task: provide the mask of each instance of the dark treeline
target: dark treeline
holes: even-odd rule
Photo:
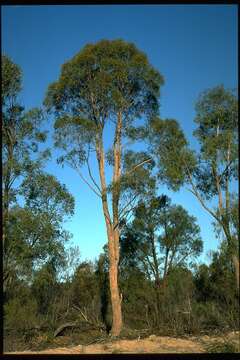
[[[199,153],[190,149],[184,134],[176,120],[159,118],[159,97],[164,78],[149,63],[147,57],[132,44],[117,40],[88,45],[63,67],[59,80],[49,86],[43,108],[26,111],[18,98],[23,84],[21,69],[6,56],[2,56],[3,158],[3,262],[4,330],[5,348],[14,350],[24,346],[34,347],[39,336],[47,341],[70,332],[72,340],[78,333],[78,341],[87,342],[95,336],[143,336],[147,334],[184,335],[239,329],[239,238],[238,195],[230,189],[238,173],[237,121],[237,100],[235,94],[220,85],[201,94],[196,104],[196,130],[194,134],[200,145]],[[92,191],[99,197],[102,204],[108,242],[96,261],[80,261],[79,248],[68,245],[72,235],[64,229],[64,221],[74,214],[74,199],[65,186],[51,174],[46,173],[45,166],[51,155],[51,150],[45,147],[47,136],[44,126],[49,113],[54,114],[55,146],[64,153],[57,161],[74,168]],[[173,192],[185,186],[213,220],[213,228],[219,239],[219,248],[209,256],[209,264],[198,264],[204,245],[197,219],[161,192],[161,184],[166,184]],[[114,128],[112,147],[105,152],[103,141],[103,132],[106,121],[111,121]],[[97,161],[100,183],[95,180],[90,160],[92,153]],[[138,141],[146,144],[146,151],[134,151],[127,146]],[[105,174],[107,164],[113,170],[112,182],[107,184]],[[88,182],[81,173],[81,166],[86,166],[89,176]],[[137,127],[135,120],[146,116],[146,123]]]

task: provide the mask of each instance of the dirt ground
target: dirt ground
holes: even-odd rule
[[[82,345],[67,347],[60,347],[38,351],[9,352],[5,354],[99,354],[138,353],[202,353],[210,351],[213,352],[222,352],[222,346],[231,344],[239,353],[240,349],[239,331],[237,332],[231,332],[226,335],[216,337],[207,335],[198,337],[178,338],[169,337],[152,335],[147,338],[134,340],[115,340],[100,343],[101,339],[94,343],[89,345]]]

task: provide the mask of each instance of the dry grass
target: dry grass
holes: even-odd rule
[[[216,352],[239,352],[239,332],[232,332],[226,335],[217,337],[212,336],[190,337],[186,339],[152,335],[144,339],[126,340],[109,340],[104,343],[96,343],[88,345],[66,346],[42,350],[43,351],[33,351],[13,352],[18,354],[22,353],[26,354],[30,353],[32,354],[36,353],[49,354],[100,354],[107,353],[111,354],[126,353],[193,353]],[[58,340],[56,338],[56,345]]]

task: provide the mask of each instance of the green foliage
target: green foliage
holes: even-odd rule
[[[20,188],[21,193],[24,197],[26,202],[26,207],[30,209],[32,213],[36,214],[43,211],[49,214],[54,222],[58,221],[59,223],[63,221],[64,217],[73,215],[74,209],[74,200],[73,196],[69,193],[65,185],[60,184],[58,180],[52,175],[41,172],[35,174],[31,174],[29,177],[25,178]]]
[[[62,228],[62,222],[65,217],[73,214],[74,204],[73,198],[68,192],[65,186],[61,185],[54,177],[43,173],[38,173],[24,179],[21,186],[21,193],[24,197],[25,203],[24,207],[15,206],[10,209],[9,216],[9,223],[8,246],[12,248],[8,259],[8,268],[13,273],[17,271],[18,276],[26,276],[31,279],[32,273],[37,266],[40,266],[47,261],[54,258],[55,263],[59,265],[64,264],[64,244],[70,238],[70,234]]]
[[[163,213],[160,219],[161,226],[165,226],[165,234],[159,236],[160,247],[162,251],[167,251],[169,248],[169,252],[178,252],[178,254],[175,253],[175,259],[173,259],[173,264],[180,264],[190,257],[195,257],[199,256],[203,248],[203,244],[200,235],[200,227],[196,224],[197,219],[194,217],[189,215],[187,211],[181,206],[169,206]]]
[[[20,92],[21,88],[22,74],[20,69],[17,65],[12,62],[10,58],[3,54],[2,59],[2,102],[3,106],[6,105],[6,101],[11,97],[16,97],[19,92]]]
[[[126,43],[121,40],[107,41],[109,40],[103,40],[95,44],[88,44],[71,60],[62,66],[62,71],[59,81],[50,85],[45,103],[48,108],[54,106],[56,113],[64,113],[66,110],[72,114],[87,114],[86,118],[92,121],[97,118],[99,114],[107,116],[117,112],[120,108],[130,117],[135,118],[140,116],[145,108],[157,110],[158,106],[159,84],[163,83],[162,78],[155,69],[149,65],[146,55],[137,50],[135,45]]]
[[[222,85],[206,91],[201,94],[196,105],[196,116],[195,121],[199,126],[195,132],[195,134],[201,145],[201,153],[206,160],[217,160],[216,157],[219,156],[218,161],[225,162],[225,158],[224,153],[227,153],[229,141],[230,140],[231,159],[234,159],[237,155],[237,134],[238,112],[238,105],[236,97],[232,91],[226,90]],[[221,152],[218,155],[217,152]]]
[[[4,292],[8,292],[18,278],[30,282],[35,269],[50,260],[59,265],[64,262],[64,242],[69,239],[70,234],[62,229],[62,223],[65,218],[73,214],[74,206],[74,200],[67,190],[65,186],[60,184],[54,176],[46,174],[42,171],[45,161],[50,156],[49,150],[39,151],[39,144],[46,142],[46,132],[42,130],[44,118],[42,110],[35,108],[25,112],[23,107],[19,105],[18,96],[21,89],[22,78],[20,68],[7,57],[2,56],[2,74],[3,80],[2,85],[3,119],[2,125],[3,141],[3,249],[4,283]],[[21,200],[21,206],[18,205]]]
[[[223,230],[223,227],[216,221],[213,222],[214,230],[216,234],[217,237],[222,240],[223,244],[223,246],[227,247],[224,252],[227,252],[229,256],[231,253],[236,255],[239,259],[239,202],[238,195],[235,193],[231,193],[229,199],[229,205],[228,210],[225,215],[222,216],[223,220],[227,225],[229,229],[230,237],[228,237],[228,241],[226,244],[226,236]],[[220,218],[221,214],[218,211],[217,213]]]
[[[106,123],[116,124],[118,114],[121,113],[122,121],[121,137],[126,137],[133,141],[146,138],[146,126],[135,126],[134,121],[143,116],[150,118],[158,113],[158,100],[160,87],[163,83],[163,78],[151,65],[148,61],[146,55],[137,49],[134,44],[127,43],[122,40],[111,41],[103,40],[95,44],[88,44],[72,59],[63,65],[59,80],[49,86],[45,101],[46,108],[50,111],[54,111],[55,117],[55,145],[63,150],[63,155],[58,159],[61,164],[66,163],[77,170],[88,161],[89,157],[93,151],[98,153],[100,144],[103,140],[103,133]],[[143,183],[147,181],[146,165],[134,172],[123,174],[121,181],[121,191],[142,191]],[[146,156],[143,160],[144,153],[135,154],[122,149],[124,160],[124,169],[127,164],[136,165],[138,161],[146,160]],[[113,150],[111,147],[106,154],[107,163],[113,166]],[[108,190],[112,192],[114,185],[109,183]],[[125,197],[129,197],[129,192]]]
[[[223,316],[222,317],[220,305],[213,301],[209,301],[205,303],[194,303],[193,306],[193,322],[192,326],[195,331],[201,329],[203,329],[207,330],[220,328],[224,329],[227,325],[226,321],[225,316]]]
[[[182,266],[175,266],[169,273],[167,279],[167,285],[161,298],[161,302],[160,306],[161,312],[158,327],[165,329],[165,331],[172,332],[176,334],[181,335],[185,333],[190,333],[192,330],[192,306],[194,299],[194,280],[193,275],[190,270],[186,267]]]
[[[2,127],[3,143],[3,182],[6,187],[8,186],[8,182],[13,183],[19,176],[31,171],[35,168],[39,167],[44,159],[49,156],[49,149],[38,153],[38,158],[33,161],[33,154],[38,152],[38,144],[46,141],[46,132],[41,129],[44,118],[42,110],[35,108],[25,112],[24,107],[20,106],[17,100],[18,93],[20,90],[21,82],[20,71],[16,65],[11,62],[8,58],[4,57],[2,72],[3,82],[2,86],[3,115]],[[5,61],[9,65],[5,69]],[[11,82],[8,78],[11,72]]]
[[[120,286],[123,298],[123,308],[124,322],[125,326],[134,329],[139,329],[148,327],[152,327],[153,316],[154,302],[154,289],[151,282],[146,277],[144,273],[138,269],[133,267],[126,267],[121,269],[120,276]]]
[[[2,92],[3,114],[2,124],[3,146],[3,183],[10,182],[8,181],[14,182],[16,178],[28,171],[32,171],[33,167],[36,167],[48,154],[46,151],[38,154],[38,161],[33,162],[32,157],[32,153],[38,151],[38,142],[43,143],[46,139],[46,133],[41,128],[44,118],[42,110],[37,108],[32,109],[27,112],[25,112],[23,107],[18,103],[18,96],[21,89],[22,78],[20,68],[16,65],[6,56],[2,56]]]
[[[222,86],[218,86],[206,91],[201,94],[196,105],[196,115],[195,122],[199,125],[194,134],[199,141],[201,148],[200,159],[201,165],[196,174],[197,185],[203,195],[207,195],[211,188],[210,194],[217,195],[217,186],[214,177],[214,172],[220,176],[220,185],[222,189],[226,189],[227,183],[233,178],[237,179],[238,139],[237,129],[238,117],[238,102],[236,97],[232,91],[227,90]],[[207,178],[207,172],[213,173],[213,176]]]
[[[95,273],[96,268],[93,263],[85,261],[81,263],[76,269],[71,282],[70,292],[69,303],[72,309],[75,309],[75,320],[77,318],[82,321],[88,321],[93,324],[98,324],[101,320],[101,296],[100,292],[98,279]]]
[[[192,298],[194,287],[194,280],[193,275],[190,270],[186,267],[182,266],[178,266],[173,269],[169,273],[168,280],[168,286],[166,291],[168,292],[166,296],[165,302],[169,304],[171,303],[179,309],[181,306],[184,311],[184,306],[186,306],[186,311],[189,305],[186,301],[190,298],[188,297]]]
[[[142,198],[148,194],[149,192],[153,192],[155,188],[155,178],[151,175],[154,165],[154,163],[148,153],[143,151],[141,152],[136,152],[129,150],[125,152],[123,158],[123,173],[120,179],[120,192],[123,198],[131,199],[131,197],[137,194]],[[143,164],[140,167],[139,164]]]
[[[95,289],[97,285],[93,275],[94,272],[93,265],[89,263],[85,262],[82,262],[78,267],[75,272],[72,283],[73,288],[72,289],[73,293],[72,298],[73,303],[81,308],[87,304],[91,304],[94,300],[95,294]]]
[[[122,258],[126,257],[130,262],[140,261],[141,266],[149,268],[149,273],[153,273],[158,269],[153,270],[154,267],[166,264],[165,271],[179,264],[184,264],[187,259],[196,257],[202,252],[202,241],[200,237],[200,228],[196,223],[196,219],[188,214],[186,210],[180,206],[175,206],[170,204],[170,199],[165,196],[155,197],[150,199],[147,205],[142,202],[139,204],[134,213],[135,217],[130,225],[127,226],[121,238]],[[153,264],[149,267],[149,261],[146,261],[146,257],[153,257],[153,251],[155,251],[157,256],[157,264]],[[155,238],[158,243],[158,248],[153,249],[153,242]]]
[[[201,94],[196,104],[196,115],[195,122],[199,125],[194,134],[198,139],[200,146],[200,151],[197,155],[192,151],[188,147],[187,141],[176,120],[161,120],[157,118],[152,119],[149,126],[150,130],[149,134],[150,146],[156,158],[158,169],[158,179],[172,189],[177,190],[186,183],[189,191],[194,195],[201,205],[214,219],[214,225],[218,234],[222,232],[228,244],[228,250],[234,257],[238,251],[238,216],[234,210],[235,205],[230,191],[233,180],[237,180],[238,166],[238,136],[237,132],[238,114],[238,102],[234,92],[227,90],[222,86],[218,86],[206,91]],[[217,207],[211,205],[211,201],[217,196],[218,203]],[[236,258],[235,266],[238,267]]]
[[[120,270],[120,290],[122,294],[122,303],[125,328],[130,331],[142,331],[148,329],[148,333],[156,333],[172,336],[192,333],[199,334],[203,332],[212,334],[216,330],[239,329],[239,309],[234,282],[234,275],[229,266],[227,259],[222,258],[220,263],[213,257],[209,266],[202,265],[193,273],[185,266],[175,266],[168,274],[166,287],[160,301],[161,316],[157,319],[156,312],[155,284],[153,279],[149,279],[146,272],[138,268],[137,264],[121,263]],[[4,311],[6,328],[9,334],[10,328],[14,327],[13,333],[19,336],[20,332],[26,335],[31,333],[30,329],[40,325],[47,325],[47,329],[42,331],[43,337],[48,337],[48,343],[42,343],[42,348],[53,345],[52,339],[49,335],[53,334],[57,327],[69,321],[79,321],[79,337],[76,341],[89,342],[91,326],[104,323],[108,332],[111,327],[110,297],[108,279],[108,267],[106,254],[102,254],[97,263],[81,262],[72,276],[63,282],[59,282],[53,263],[48,263],[36,272],[32,286],[16,280]],[[75,341],[77,334],[71,333],[71,341]],[[32,343],[28,338],[27,343],[30,347]],[[223,254],[221,249],[218,256]],[[232,278],[230,282],[230,273]]]
[[[38,148],[38,143],[43,143],[46,139],[46,133],[41,129],[44,118],[41,110],[36,108],[25,112],[23,107],[18,103],[18,96],[21,89],[22,76],[20,68],[11,61],[7,56],[2,56],[2,101],[3,105],[2,128],[2,174],[3,190],[2,194],[3,206],[3,256],[4,278],[4,291],[14,277],[14,267],[17,266],[15,262],[15,255],[22,257],[18,254],[19,248],[19,243],[15,237],[18,230],[12,226],[18,221],[15,215],[16,213],[17,199],[20,194],[19,187],[24,177],[42,167],[44,162],[49,155],[49,151],[47,150],[40,152]]]
[[[109,284],[108,273],[109,263],[107,254],[106,247],[104,247],[105,252],[102,254],[100,254],[99,258],[96,264],[96,268],[95,273],[99,289],[100,299],[100,307],[101,317],[100,317],[106,328],[106,332],[107,330],[108,334],[111,328],[112,321],[110,301],[110,293]]]
[[[31,295],[30,289],[22,285],[17,286],[18,291],[18,295],[11,298],[4,306],[4,325],[6,330],[16,333],[20,332],[21,333],[30,329],[37,325],[39,320],[38,318],[37,303],[36,299]]]
[[[155,155],[158,169],[158,180],[167,185],[167,186],[175,191],[180,189],[179,188],[183,185],[187,178],[187,172],[192,172],[196,165],[196,160],[194,152],[189,150],[187,146],[188,144],[186,139],[176,120],[170,119],[163,120],[158,118],[153,118],[150,123],[149,139],[151,152]]]
[[[121,235],[121,257],[120,262],[121,278],[124,283],[129,281],[132,287],[134,282],[128,278],[129,274],[137,274],[141,281],[141,289],[138,290],[136,277],[132,277],[135,282],[135,294],[131,293],[131,297],[135,303],[140,300],[140,304],[139,312],[142,326],[147,324],[154,328],[166,328],[166,324],[176,332],[190,331],[190,323],[189,316],[185,316],[186,310],[189,314],[189,309],[193,295],[193,281],[191,272],[187,269],[187,265],[191,265],[190,260],[192,260],[200,254],[202,250],[202,241],[200,237],[200,228],[196,223],[196,219],[188,214],[187,211],[180,206],[172,205],[170,200],[167,196],[163,195],[158,197],[149,197],[147,203],[140,202],[134,212],[134,217],[132,223],[128,224]],[[138,292],[140,296],[136,299]],[[132,291],[128,288],[128,292]]]
[[[36,271],[33,281],[32,286],[32,292],[37,302],[38,309],[38,313],[42,315],[46,315],[55,297],[58,286],[57,282],[57,278],[56,269],[53,262],[49,262],[42,266],[40,270]]]
[[[195,314],[194,327],[203,328],[214,328],[218,327],[227,328],[227,327],[234,328],[239,328],[239,296],[235,284],[235,277],[234,270],[229,259],[228,247],[223,243],[218,252],[213,253],[212,257],[212,261],[209,266],[204,264],[199,267],[195,275],[195,299],[194,312]]]

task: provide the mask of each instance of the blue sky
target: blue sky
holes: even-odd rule
[[[71,6],[63,5],[61,6],[2,6],[2,52],[7,55],[23,69],[23,90],[20,98],[26,108],[41,106],[49,84],[57,79],[62,64],[72,57],[87,43],[93,43],[99,40],[120,38],[135,43],[138,48],[146,53],[150,61],[160,72],[166,80],[161,92],[161,117],[178,119],[192,147],[196,148],[197,144],[192,136],[194,128],[194,104],[198,96],[203,90],[222,84],[228,88],[237,88],[237,5],[137,5]],[[52,159],[47,165],[46,170],[54,175],[65,184],[76,199],[76,209],[74,217],[64,226],[73,233],[73,242],[79,246],[82,259],[86,258],[93,259],[97,257],[106,241],[106,232],[99,199],[86,186],[74,171],[66,167],[62,168],[56,164],[56,153],[54,150]],[[178,193],[170,193],[173,203],[181,204],[193,215],[197,217],[204,242],[204,253],[200,260],[207,261],[208,250],[217,248],[219,242],[214,235],[211,220],[191,194],[182,188]],[[49,117],[47,127],[51,135],[53,122]],[[166,188],[160,185],[159,192],[166,192]],[[47,145],[53,144],[50,137]]]

